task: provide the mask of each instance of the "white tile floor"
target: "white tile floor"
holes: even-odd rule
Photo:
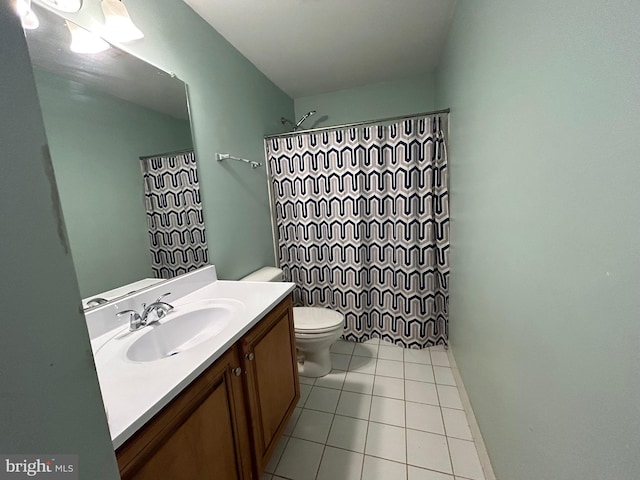
[[[482,469],[449,363],[447,352],[441,347],[419,350],[404,349],[375,339],[360,345],[340,340],[331,348],[334,371],[321,379],[301,378],[301,399],[261,480],[484,480]]]

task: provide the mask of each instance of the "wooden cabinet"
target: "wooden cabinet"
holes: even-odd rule
[[[284,428],[296,405],[300,395],[295,344],[295,337],[291,299],[289,299],[277,306],[270,315],[247,334],[240,342],[243,355],[244,368],[247,376],[247,395],[251,417],[251,431],[257,471],[262,472],[268,461]]]
[[[169,479],[219,479],[230,480],[251,478],[251,464],[247,423],[244,408],[244,389],[238,349],[234,346],[221,358],[130,439],[116,452],[122,479],[150,480]]]
[[[258,480],[299,398],[299,388],[291,300],[289,296],[274,309],[168,405],[116,451],[122,480],[178,480]]]

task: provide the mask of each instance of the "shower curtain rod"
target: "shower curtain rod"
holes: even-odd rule
[[[412,118],[441,114],[450,113],[450,108],[427,112],[412,114],[377,119],[364,121],[317,128],[305,130],[301,130],[294,132],[287,132],[279,134],[268,135],[263,138],[267,139],[280,138],[294,136],[301,133],[312,133],[338,129],[365,125]]]
[[[140,156],[138,160],[143,160],[156,157],[167,156],[175,155],[194,152],[194,148],[188,148],[190,149],[186,149],[175,151],[167,152],[144,156]]]

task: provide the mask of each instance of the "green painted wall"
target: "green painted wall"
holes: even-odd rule
[[[152,271],[139,156],[178,150],[192,147],[191,131],[188,120],[181,120],[87,88],[56,75],[36,70],[36,82],[74,262],[82,297],[88,297],[153,275]]]
[[[119,478],[95,372],[75,274],[57,196],[37,94],[24,35],[9,0],[0,0],[0,95],[0,140],[3,168],[0,178],[0,208],[3,228],[0,261],[2,268],[0,295],[3,310],[0,343],[0,406],[0,452],[29,453],[79,453],[82,478],[102,480]],[[236,277],[273,260],[264,169],[252,170],[244,165],[223,165],[213,161],[216,150],[261,160],[263,153],[262,135],[280,131],[279,117],[294,115],[293,101],[278,89],[182,2],[168,0],[129,0],[127,7],[147,36],[131,48],[135,53],[165,70],[172,71],[189,84],[197,153],[201,161],[201,176],[212,259],[224,277]],[[102,20],[98,2],[86,2],[81,14],[73,16],[86,25]]]
[[[502,480],[637,480],[640,470],[640,400],[640,211],[640,157],[640,61],[640,2],[485,0],[458,0],[449,41],[436,78],[438,107],[452,107],[450,148],[452,226],[450,324],[453,349],[498,478]]]
[[[216,267],[221,278],[236,279],[264,265],[274,265],[266,175],[264,166],[254,170],[244,164],[215,161],[215,152],[230,153],[236,156],[263,161],[264,157],[263,136],[287,130],[279,121],[281,116],[290,117],[294,115],[293,100],[279,89],[181,0],[127,0],[127,7],[136,24],[145,33],[145,38],[122,47],[137,56],[166,71],[174,73],[188,85],[195,148],[199,163],[200,180],[211,261]],[[68,18],[88,28],[98,31],[104,22],[99,2],[86,2],[79,14],[69,14]]]
[[[380,83],[318,95],[295,99],[295,123],[307,112],[313,110],[318,111],[315,115],[307,119],[301,128],[305,129],[314,128],[415,113],[430,111],[434,109],[435,75],[429,75],[390,82]],[[291,130],[291,125],[286,126]],[[288,118],[293,121],[293,117]]]
[[[0,452],[20,454],[78,454],[82,479],[111,480],[119,477],[90,348],[88,335],[60,208],[33,76],[23,31],[13,12],[13,1],[0,0],[0,94],[0,145],[2,169],[0,176],[0,217],[2,221],[0,299],[2,307],[0,345]]]

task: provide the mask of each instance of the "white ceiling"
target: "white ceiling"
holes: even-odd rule
[[[291,97],[297,98],[375,83],[410,77],[432,72],[436,67],[449,30],[456,0],[183,0],[190,6],[270,79]]]

